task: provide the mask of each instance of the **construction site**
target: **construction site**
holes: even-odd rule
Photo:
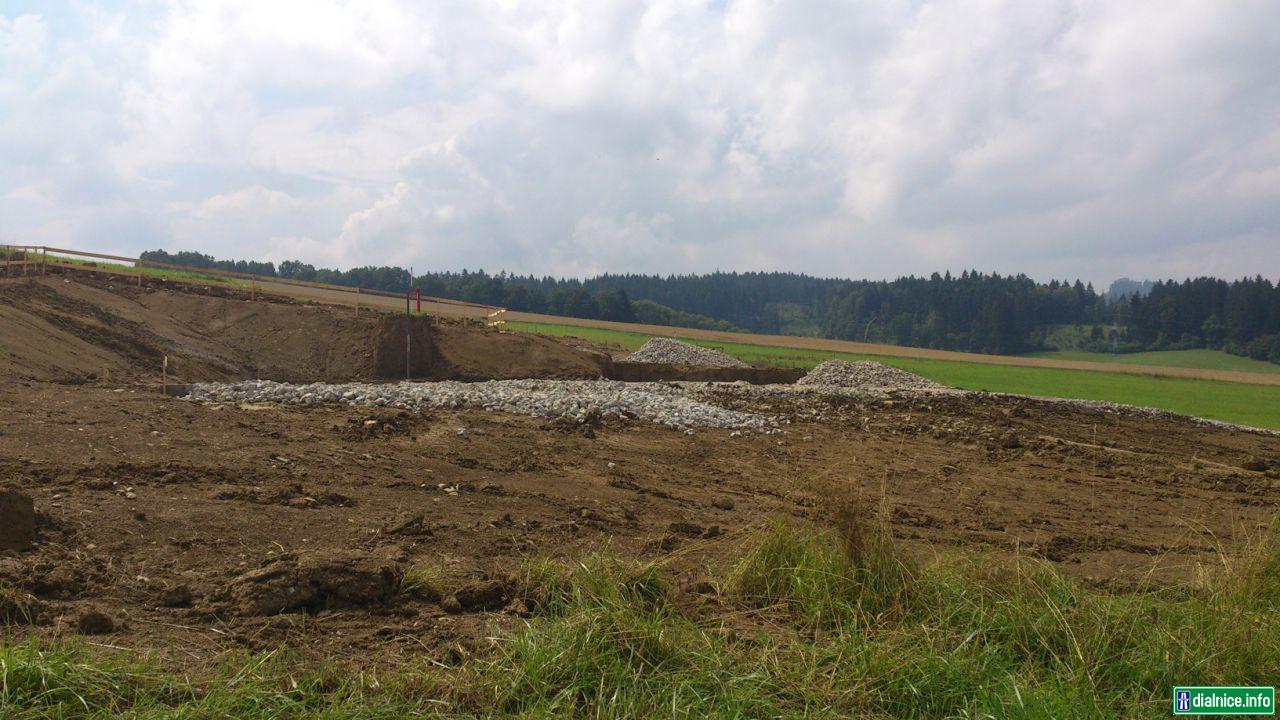
[[[1191,583],[1222,556],[1266,534],[1280,500],[1280,438],[1274,433],[1135,408],[959,391],[877,364],[828,363],[812,371],[754,368],[709,349],[657,340],[635,357],[485,325],[485,309],[459,305],[452,315],[400,313],[321,302],[308,287],[296,298],[245,287],[122,275],[50,263],[0,281],[0,468],[5,554],[0,560],[6,633],[38,637],[84,635],[198,664],[231,648],[261,650],[282,644],[352,661],[476,651],[497,627],[513,627],[534,613],[520,587],[520,569],[532,558],[576,558],[600,549],[661,566],[673,587],[703,603],[721,602],[707,574],[750,537],[778,521],[824,524],[833,506],[853,503],[918,558],[959,550],[1042,559],[1087,586],[1117,591]],[[433,577],[427,593],[401,592],[406,577]]]
[[[5,2],[0,15],[0,720],[782,720],[1083,720],[1275,714],[1280,672],[1280,27],[1280,3],[665,2],[294,2]]]

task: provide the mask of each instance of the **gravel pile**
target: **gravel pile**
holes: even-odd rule
[[[942,389],[946,387],[913,373],[872,361],[859,361],[829,360],[821,363],[795,383],[802,386],[885,389],[897,390],[929,390]]]
[[[626,357],[624,362],[726,368],[750,368],[749,364],[717,350],[689,344],[666,338],[653,338],[636,351]]]
[[[263,403],[301,405],[332,403],[414,410],[474,409],[584,422],[594,415],[607,419],[635,418],[685,430],[698,427],[767,430],[777,424],[773,418],[723,408],[689,397],[680,387],[658,383],[630,383],[607,381],[508,380],[471,383],[453,382],[406,382],[391,384],[342,383],[289,384],[270,381],[249,381],[234,383],[201,383],[192,385],[187,400],[211,403]]]

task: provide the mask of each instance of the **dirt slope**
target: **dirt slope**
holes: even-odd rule
[[[512,333],[469,325],[444,324],[435,326],[433,338],[443,363],[451,370],[449,378],[462,380],[515,379],[533,377],[559,379],[594,379],[600,377],[608,359],[606,355],[572,348],[548,338],[522,333]]]
[[[288,381],[399,379],[403,377],[404,318],[378,313],[302,303],[286,298],[250,300],[245,292],[217,286],[202,288],[150,280],[144,288],[104,276],[84,275],[0,282],[0,377],[62,382],[158,380],[164,355],[169,357],[169,377],[177,382],[258,378]],[[520,378],[525,377],[592,378],[600,375],[601,358],[548,339],[431,322],[425,318],[414,318],[414,377],[440,379]]]

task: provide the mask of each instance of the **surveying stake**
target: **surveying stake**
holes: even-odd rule
[[[408,273],[408,284],[406,290],[406,320],[405,324],[406,332],[406,381],[411,380],[411,322],[412,318],[410,310],[410,301],[412,293],[413,274],[411,266]]]

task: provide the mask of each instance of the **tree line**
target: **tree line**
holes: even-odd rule
[[[1215,278],[1204,277],[1176,282],[1157,282],[1145,297],[1132,296],[1116,310],[1126,330],[1126,339],[1136,348],[1180,349],[1203,348],[1222,349],[1230,353],[1280,364],[1280,286],[1260,276],[1229,282]]]
[[[504,307],[514,310],[591,319],[733,331],[743,330],[727,321],[669,307],[647,299],[633,300],[623,288],[602,288],[589,281],[513,275],[504,272],[494,275],[479,271],[429,273],[410,278],[407,269],[388,266],[365,266],[342,271],[290,260],[278,264],[237,260],[222,260],[194,251],[167,252],[162,249],[141,253],[141,259],[207,269],[217,269],[257,275],[397,292],[413,287],[426,295]]]
[[[411,279],[405,268],[369,266],[340,271],[289,260],[279,264],[218,260],[202,253],[150,251],[142,259],[400,292],[411,284],[425,294],[505,307],[515,310],[583,318],[777,334],[804,335],[996,354],[1013,354],[1058,347],[1063,327],[1074,329],[1073,348],[1103,352],[1209,348],[1280,363],[1280,287],[1263,277],[1230,281],[1206,278],[1129,285],[1105,295],[1079,280],[1039,282],[1024,276],[969,271],[875,281],[820,278],[795,273],[721,272],[699,275],[606,274],[583,280],[472,271],[427,273]]]

